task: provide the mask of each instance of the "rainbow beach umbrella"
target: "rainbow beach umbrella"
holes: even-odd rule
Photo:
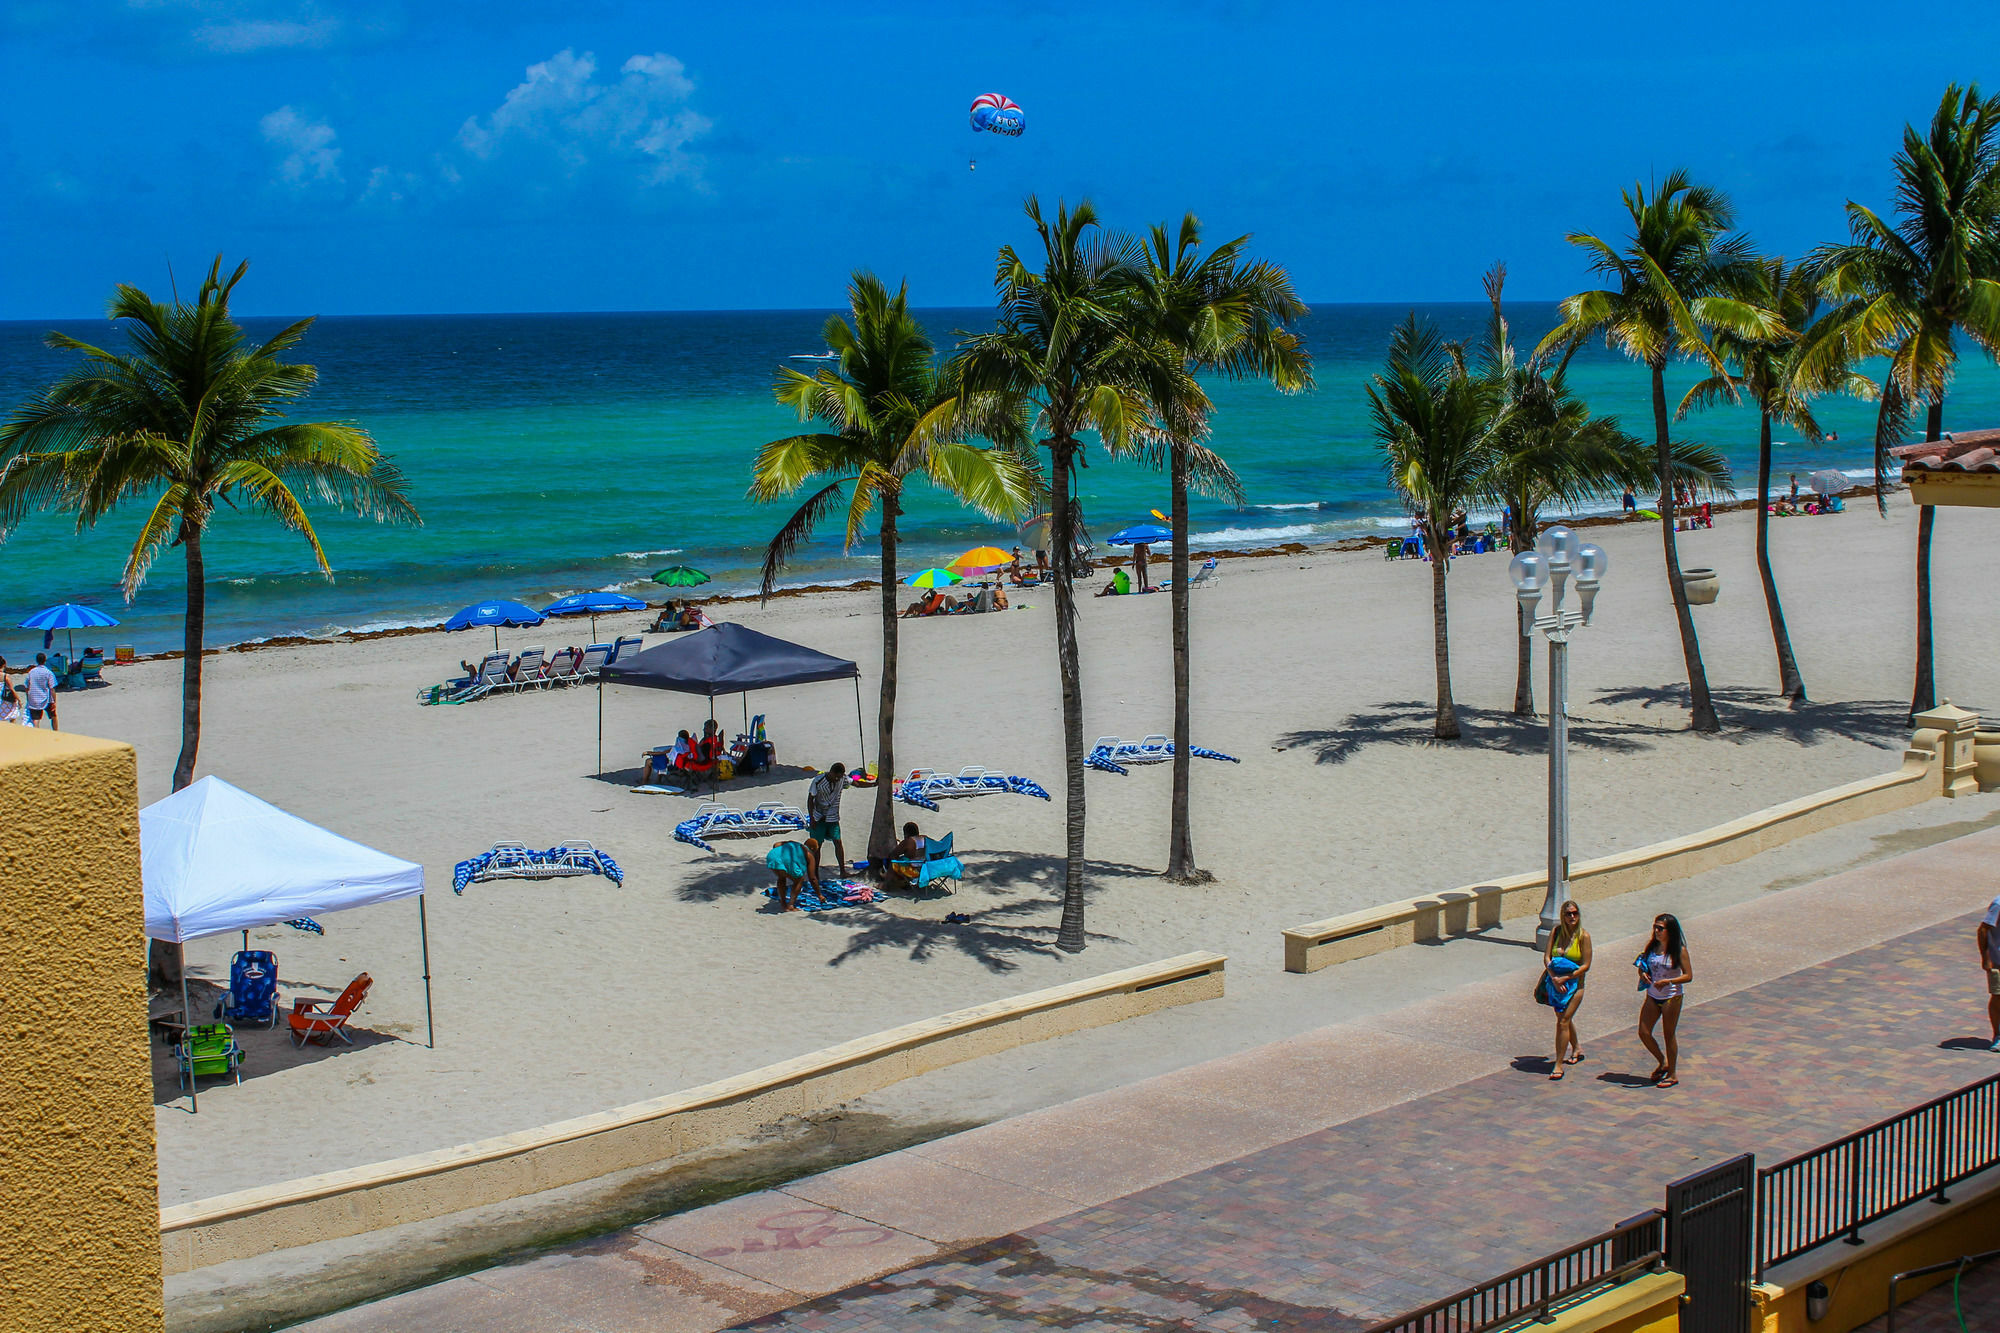
[[[903,580],[909,586],[921,588],[932,588],[954,586],[962,582],[962,576],[950,569],[933,567],[919,571]]]

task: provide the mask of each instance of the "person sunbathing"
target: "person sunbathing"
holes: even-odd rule
[[[901,614],[901,618],[923,617],[939,613],[945,602],[943,593],[933,588],[924,596],[906,608]]]

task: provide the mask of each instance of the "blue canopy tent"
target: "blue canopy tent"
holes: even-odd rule
[[[866,741],[857,664],[732,623],[722,623],[692,633],[608,665],[600,673],[600,681],[707,696],[712,720],[716,694],[743,693],[746,730],[748,691],[844,678],[855,680],[858,731],[865,766]],[[600,711],[599,731],[600,773],[602,769],[602,720]]]
[[[498,626],[525,627],[541,624],[545,618],[542,614],[520,603],[504,600],[493,600],[479,603],[462,609],[444,622],[440,628],[448,632],[483,626],[493,627],[495,651],[499,651]]]
[[[20,628],[39,629],[44,632],[43,648],[51,647],[53,632],[58,629],[69,631],[69,656],[72,661],[75,655],[73,633],[74,628],[115,627],[119,622],[108,615],[88,606],[74,603],[63,603],[35,613],[18,624]]]

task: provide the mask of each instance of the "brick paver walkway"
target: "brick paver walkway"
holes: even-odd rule
[[[1304,1137],[740,1326],[840,1332],[977,1330],[1024,1324],[1076,1330],[1349,1330],[1416,1307],[1660,1204],[1665,1181],[1745,1150],[1774,1161],[1993,1072],[1997,1061],[1984,1050],[1939,1046],[1940,1037],[1971,1031],[1966,995],[1938,980],[1964,970],[1975,916],[1939,925],[1689,1010],[1683,1033],[1682,1086],[1662,1091],[1642,1082],[1647,1066],[1630,1032],[1588,1044],[1589,1058],[1560,1083],[1547,1081],[1545,1058]],[[1625,1003],[1624,962],[1610,956],[1592,973],[1599,1003]]]
[[[1468,986],[1455,1003],[1415,1005],[1364,1028],[1338,1027],[1074,1105],[1099,1108],[1095,1121],[1062,1107],[921,1148],[555,1251],[314,1322],[314,1333],[687,1330],[723,1328],[919,1333],[1037,1327],[1091,1333],[1354,1329],[1429,1301],[1660,1204],[1664,1181],[1746,1149],[1770,1162],[1987,1075],[2000,1066],[1985,1048],[1966,915],[1691,1006],[1683,1023],[1682,1086],[1660,1091],[1640,1078],[1650,1066],[1630,1029],[1605,1031],[1634,1012],[1629,941],[1602,941],[1586,1007],[1587,1060],[1559,1083],[1547,1080],[1546,1013],[1526,1005],[1527,979]],[[1810,922],[1769,899],[1716,915],[1696,972],[1710,994],[1730,986],[1732,969],[1770,977],[1791,941],[1772,942],[1772,929],[1811,930]],[[1878,869],[1815,907],[1895,918]],[[1086,1175],[1121,1172],[1155,1182],[1089,1207]],[[1015,1220],[954,1243],[953,1211]],[[1476,1051],[1489,1069],[1511,1048],[1514,1067],[1452,1086]],[[1260,1083],[1258,1121],[1226,1103],[1232,1088]],[[1897,869],[1906,885],[1937,868],[1919,853]],[[1249,1125],[1271,1146],[1232,1157]],[[1211,1118],[1229,1123],[1221,1150],[1202,1140]],[[1373,1095],[1365,1113],[1348,1119],[1339,1098]],[[1986,855],[1967,838],[1951,856]]]

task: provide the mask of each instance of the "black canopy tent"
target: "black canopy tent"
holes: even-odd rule
[[[600,682],[707,696],[712,720],[716,694],[743,693],[746,730],[748,691],[846,678],[855,680],[857,727],[865,765],[866,744],[858,664],[731,623],[722,623],[682,636],[601,669]],[[602,771],[602,709],[599,713],[599,764]]]

